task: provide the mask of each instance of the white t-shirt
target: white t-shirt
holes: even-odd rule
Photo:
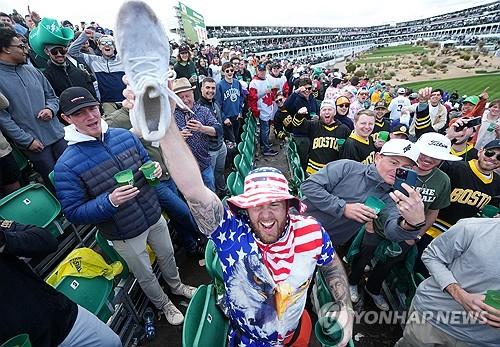
[[[399,95],[399,96],[392,100],[388,108],[390,112],[390,119],[393,120],[399,120],[401,116],[401,112],[404,106],[405,107],[410,106],[411,104],[409,99],[401,95]]]

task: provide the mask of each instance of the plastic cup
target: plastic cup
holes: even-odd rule
[[[377,215],[381,212],[380,211],[384,209],[385,205],[385,203],[380,199],[373,196],[369,196],[366,200],[364,204],[365,205],[370,208],[374,210]]]
[[[481,216],[487,218],[492,218],[496,216],[500,211],[500,210],[498,207],[491,205],[487,205],[485,206],[484,206],[481,212]]]
[[[31,345],[28,334],[20,334],[10,339],[1,346],[3,347],[31,347]]]
[[[488,290],[485,298],[484,303],[497,309],[500,309],[500,290]]]
[[[378,134],[378,139],[383,141],[387,141],[389,137],[389,132],[385,131],[380,131]]]
[[[318,340],[322,345],[332,347],[336,346],[342,341],[343,335],[343,329],[335,320],[330,317],[320,317],[315,325],[315,335]]]
[[[154,162],[150,161],[141,166],[139,169],[143,174],[146,179],[146,180],[150,186],[155,186],[159,183],[159,179],[154,176],[154,173],[156,169],[156,166]]]
[[[114,175],[114,177],[118,185],[122,186],[127,185],[134,185],[134,178],[133,173],[131,169],[129,169],[121,171]]]

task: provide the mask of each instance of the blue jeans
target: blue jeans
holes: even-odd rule
[[[215,192],[215,183],[214,170],[212,166],[208,166],[206,169],[201,172],[202,179],[204,183],[208,188],[214,192]]]
[[[225,192],[227,188],[224,176],[226,158],[227,154],[227,146],[223,141],[221,148],[217,151],[209,151],[211,159],[211,165],[214,169],[215,183],[218,194],[220,192]]]
[[[200,235],[196,224],[186,203],[180,197],[176,186],[173,180],[171,179],[165,181],[161,181],[155,188],[162,209],[166,211],[172,223],[172,225],[179,235],[180,241],[188,253],[192,252],[196,249],[197,243],[196,239]]]
[[[270,126],[270,121],[266,121],[260,120],[260,144],[262,148],[262,153],[266,153],[270,151],[271,147],[269,142]]]

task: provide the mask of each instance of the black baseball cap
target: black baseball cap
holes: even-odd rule
[[[62,113],[68,116],[72,114],[85,107],[101,105],[93,96],[88,90],[82,87],[71,87],[66,89],[61,93],[59,102]]]
[[[500,141],[498,138],[487,143],[484,147],[485,150],[489,149],[500,148]]]

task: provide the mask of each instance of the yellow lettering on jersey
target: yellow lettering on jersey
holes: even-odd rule
[[[480,191],[475,191],[468,189],[455,188],[451,193],[450,198],[450,202],[457,202],[461,204],[466,204],[466,205],[478,207],[480,209],[486,205],[491,201],[491,196],[487,194]]]
[[[332,137],[318,137],[313,140],[313,142],[312,149],[325,148],[331,148],[337,150],[338,150],[337,139]]]
[[[375,153],[374,151],[370,153],[365,160],[362,161],[363,164],[369,164],[374,163]]]

